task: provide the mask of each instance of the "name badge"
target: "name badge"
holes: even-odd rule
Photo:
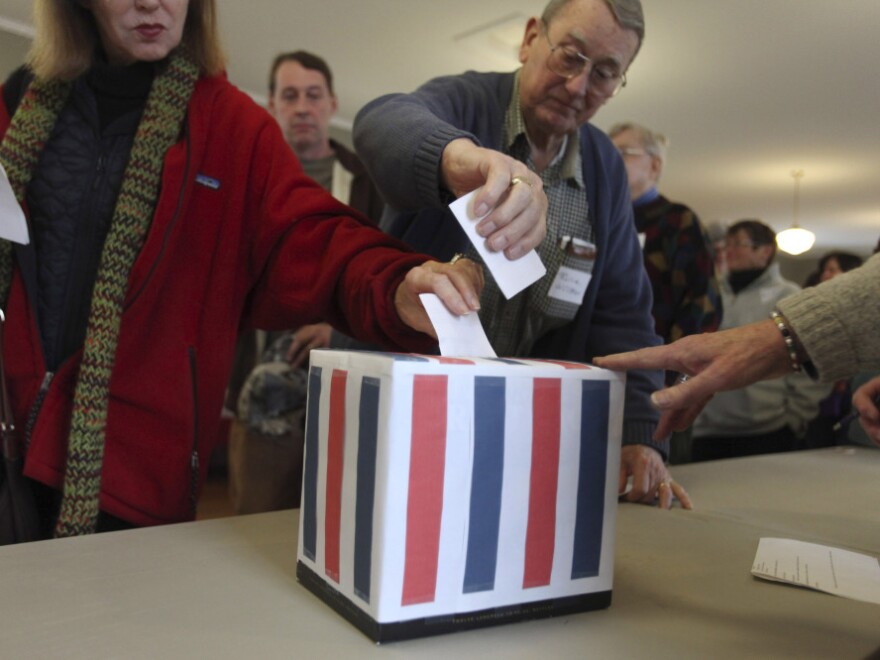
[[[558,300],[578,305],[582,303],[584,295],[592,278],[592,273],[579,270],[565,266],[561,266],[558,271],[548,293],[549,296]]]

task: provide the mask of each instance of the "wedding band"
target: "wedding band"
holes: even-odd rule
[[[658,485],[658,492],[660,488],[667,487],[671,487],[671,483],[667,481],[661,481]]]
[[[450,266],[454,264],[461,259],[466,257],[463,253],[456,253],[451,259],[449,262]]]
[[[531,188],[532,186],[531,182],[527,178],[519,176],[516,176],[511,179],[511,186],[512,186],[518,183],[523,183],[527,185]]]

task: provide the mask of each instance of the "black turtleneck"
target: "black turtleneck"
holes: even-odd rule
[[[146,103],[156,71],[156,64],[151,62],[139,62],[125,67],[113,66],[100,59],[88,73],[88,83],[94,93],[97,106],[100,129],[102,131],[115,120],[124,115],[137,110],[137,125]]]
[[[734,293],[737,294],[753,282],[764,273],[769,265],[763,268],[746,270],[731,272],[728,275],[728,281]]]

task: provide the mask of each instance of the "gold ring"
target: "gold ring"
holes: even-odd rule
[[[466,257],[463,253],[456,253],[451,259],[449,262],[450,266],[454,264],[461,259]]]
[[[671,487],[671,483],[667,481],[661,481],[658,485],[658,492],[660,488],[667,487]]]
[[[527,185],[531,188],[532,186],[531,182],[527,178],[519,176],[516,176],[511,179],[511,186],[512,186],[518,183],[523,183]]]

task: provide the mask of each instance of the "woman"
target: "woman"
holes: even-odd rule
[[[417,296],[433,290],[458,315],[477,309],[481,275],[473,263],[431,264],[369,226],[306,178],[271,117],[225,80],[213,0],[35,0],[35,43],[28,62],[34,78],[20,100],[4,88],[0,117],[0,156],[17,196],[28,215],[31,243],[25,246],[0,241],[0,296],[7,318],[3,348],[15,417],[29,442],[24,473],[33,480],[46,528],[58,536],[192,519],[212,446],[237,333],[247,327],[282,329],[326,319],[344,331],[370,341],[417,350],[431,348],[431,327]]]

